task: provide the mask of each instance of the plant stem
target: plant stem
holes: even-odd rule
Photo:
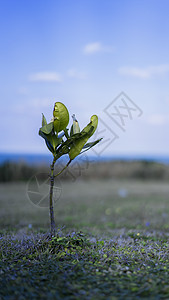
[[[65,167],[56,175],[54,175],[54,166],[56,161],[56,157],[54,157],[53,161],[50,167],[51,171],[50,176],[50,199],[49,199],[50,201],[49,205],[50,211],[50,216],[51,232],[51,236],[55,236],[56,232],[56,227],[54,217],[53,200],[53,190],[54,182],[54,178],[61,174],[68,166],[70,164],[71,160],[69,160],[69,161]]]
[[[56,161],[55,156],[54,158],[50,168],[51,169],[50,178],[50,197],[49,202],[50,200],[49,206],[50,212],[50,216],[51,232],[51,236],[55,236],[56,231],[56,227],[54,217],[53,201],[53,194],[54,178],[54,165]]]

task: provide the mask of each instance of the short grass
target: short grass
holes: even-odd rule
[[[121,299],[169,299],[169,203],[168,199],[169,191],[169,184],[157,181],[118,181],[110,180],[62,182],[62,194],[59,200],[55,202],[55,214],[57,226],[57,234],[55,238],[49,238],[49,216],[48,209],[33,205],[27,195],[27,184],[22,183],[0,184],[0,299],[93,299],[106,299],[110,300]]]

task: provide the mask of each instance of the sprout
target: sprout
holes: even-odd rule
[[[95,132],[98,124],[98,117],[95,115],[92,116],[88,125],[81,131],[80,130],[79,124],[73,113],[73,123],[71,127],[70,134],[67,127],[69,120],[69,113],[65,105],[60,102],[56,102],[54,106],[53,113],[53,117],[48,124],[45,117],[42,113],[42,126],[39,130],[39,134],[45,141],[46,145],[50,151],[53,155],[53,161],[50,167],[50,202],[49,207],[50,213],[51,235],[54,236],[55,234],[55,225],[53,205],[53,194],[54,178],[62,173],[77,156],[91,148],[101,141],[101,138],[93,142],[87,143],[89,139]],[[69,161],[65,166],[58,174],[54,175],[54,167],[56,162],[61,156],[66,154],[70,155],[69,156]]]

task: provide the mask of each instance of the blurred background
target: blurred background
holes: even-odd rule
[[[73,189],[74,194],[63,194],[60,217],[60,222],[70,224],[73,212],[74,219],[84,219],[84,224],[92,224],[92,210],[95,206],[90,207],[90,197],[94,201],[99,198],[101,210],[96,221],[113,226],[127,226],[130,217],[118,218],[122,206],[122,216],[126,208],[123,201],[139,198],[136,207],[132,204],[136,212],[143,211],[139,221],[134,220],[131,226],[147,226],[144,224],[155,224],[155,218],[168,229],[168,186],[169,172],[168,168],[169,158],[168,128],[169,118],[169,92],[168,88],[169,74],[169,41],[168,37],[169,21],[169,2],[165,0],[119,0],[85,0],[13,1],[0,1],[1,16],[0,21],[0,97],[1,101],[0,112],[0,149],[1,225],[38,223],[38,216],[34,220],[31,203],[26,197],[26,185],[33,174],[47,172],[47,163],[51,162],[51,156],[48,152],[43,139],[38,136],[38,131],[41,126],[42,112],[50,122],[54,104],[58,100],[66,105],[70,113],[70,126],[72,121],[71,116],[75,114],[82,129],[89,122],[91,114],[99,115],[99,126],[94,138],[103,137],[103,141],[96,148],[74,162],[70,170],[61,177],[62,184],[69,184],[62,191]],[[78,199],[84,189],[85,202],[82,206],[83,218],[74,207],[71,201],[64,205],[65,199]],[[157,214],[158,218],[148,216],[155,204],[145,212],[150,194],[151,201],[158,203]],[[12,207],[20,207],[23,200],[29,216],[22,208],[18,218]],[[42,213],[42,221],[47,211],[36,207],[34,215]],[[136,198],[130,197],[130,191],[137,194]],[[66,215],[64,210],[65,206],[69,208]],[[79,195],[75,188],[78,182]],[[112,199],[121,199],[122,203]],[[60,207],[57,201],[56,211]],[[21,186],[12,183],[17,181]],[[85,196],[86,188],[89,196]],[[84,182],[85,188],[80,185]],[[88,189],[93,180],[93,185]],[[159,185],[157,190],[157,180]]]

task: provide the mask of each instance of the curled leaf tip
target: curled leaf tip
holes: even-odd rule
[[[73,121],[77,122],[77,120],[75,116],[75,114],[73,114],[72,117]]]

